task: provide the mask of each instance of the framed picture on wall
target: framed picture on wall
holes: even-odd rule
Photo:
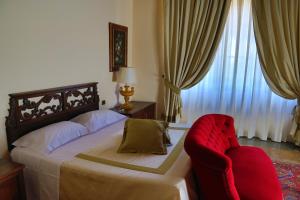
[[[127,67],[127,48],[128,28],[124,26],[112,23],[109,23],[109,62],[110,66],[109,71],[111,72],[120,70],[119,69],[119,67]]]

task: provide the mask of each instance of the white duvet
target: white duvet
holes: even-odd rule
[[[61,147],[49,154],[43,154],[34,152],[30,149],[17,147],[11,152],[11,156],[14,161],[25,164],[24,174],[27,196],[29,200],[59,200],[59,185],[60,167],[63,162],[71,160],[78,159],[78,163],[84,166],[85,162],[89,162],[88,165],[96,168],[99,172],[114,176],[121,176],[124,183],[129,179],[133,177],[138,178],[146,183],[153,182],[158,184],[162,182],[174,186],[180,195],[178,199],[196,199],[196,195],[192,178],[191,168],[191,164],[187,155],[183,150],[171,168],[163,175],[125,169],[99,163],[95,163],[77,158],[74,158],[77,154],[88,150],[96,146],[99,146],[99,143],[105,146],[115,141],[117,136],[122,134],[124,125],[124,120],[105,128],[94,134],[84,136]],[[152,197],[153,191],[146,191],[148,197]],[[119,187],[112,187],[112,191]]]

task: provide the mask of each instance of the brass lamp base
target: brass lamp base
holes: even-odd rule
[[[123,97],[124,96],[125,103],[121,105],[121,109],[127,110],[131,110],[133,107],[132,103],[131,105],[129,100],[130,96],[132,96],[134,93],[134,87],[129,88],[131,87],[127,85],[125,85],[123,89],[123,87],[120,87],[120,93]]]
[[[128,111],[132,109],[133,107],[133,105],[129,103],[127,104],[123,103],[125,104],[121,104],[120,107],[123,111],[124,110]]]

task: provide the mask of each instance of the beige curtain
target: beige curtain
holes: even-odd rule
[[[165,0],[164,5],[165,16],[164,29],[164,45],[165,71],[164,80],[166,88],[164,101],[165,109],[165,117],[167,121],[175,121],[176,116],[181,113],[181,100],[180,93],[181,89],[187,89],[198,83],[205,75],[208,71],[212,61],[222,34],[230,6],[231,0]]]
[[[262,67],[263,74],[268,84],[273,91],[279,95],[288,99],[298,99],[298,105],[295,109],[293,127],[291,133],[294,138],[297,145],[300,145],[300,109],[299,105],[300,101],[300,68],[299,64],[300,58],[300,17],[299,13],[300,7],[300,0],[252,0],[252,9],[254,25],[254,29],[258,51],[259,57]]]

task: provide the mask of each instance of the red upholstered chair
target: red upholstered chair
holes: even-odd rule
[[[200,117],[193,125],[186,136],[184,147],[191,159],[193,169],[196,173],[201,199],[208,200],[282,200],[282,193],[275,169],[270,158],[266,155],[264,151],[256,147],[240,146],[236,138],[234,126],[234,121],[232,117],[226,115],[216,114],[211,114]]]

